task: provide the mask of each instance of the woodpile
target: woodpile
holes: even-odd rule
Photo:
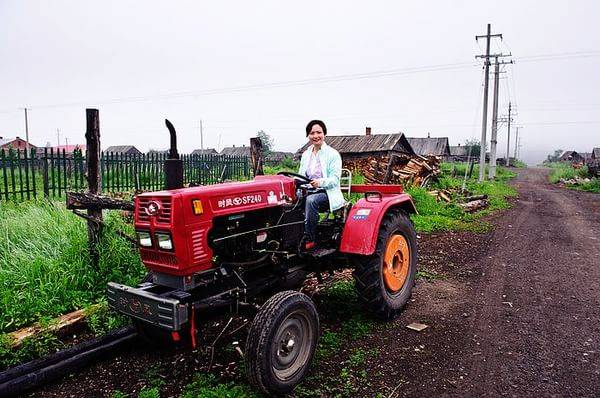
[[[430,156],[426,157],[417,155],[413,156],[399,155],[391,155],[391,161],[389,156],[381,157],[372,157],[344,162],[344,167],[350,169],[354,173],[359,173],[363,175],[367,184],[391,184],[412,185],[421,187],[427,185],[428,181],[437,177],[441,173],[440,166],[440,158],[435,156]]]

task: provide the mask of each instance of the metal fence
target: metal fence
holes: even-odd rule
[[[45,148],[43,152],[33,150],[28,154],[24,151],[0,149],[0,201],[5,200],[21,201],[38,197],[55,198],[65,197],[66,191],[81,191],[87,189],[85,154],[77,150],[72,153]],[[100,162],[103,192],[150,191],[164,189],[164,176],[163,167],[168,155],[159,153],[141,154],[103,153]],[[184,184],[208,185],[227,180],[243,180],[251,177],[248,157],[217,155],[190,155],[180,155],[184,165]]]

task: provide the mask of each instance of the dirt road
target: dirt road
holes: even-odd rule
[[[512,209],[493,217],[494,231],[484,234],[463,232],[420,236],[420,269],[436,275],[431,281],[419,280],[411,303],[393,323],[375,323],[369,335],[354,339],[342,339],[331,356],[317,360],[306,381],[296,392],[295,396],[474,397],[486,396],[543,397],[600,397],[600,195],[567,190],[547,184],[547,169],[521,170],[514,183],[520,193]],[[36,392],[34,396],[111,396],[116,389],[135,397],[156,373],[161,375],[161,396],[177,396],[195,372],[207,372],[207,356],[189,351],[154,351],[141,347],[96,365],[71,378],[56,383]],[[235,335],[223,340],[218,350],[224,370],[211,369],[226,382],[244,383],[242,361],[231,345],[234,340],[243,341],[245,337]],[[315,300],[322,318],[323,332],[339,331],[358,310],[317,296]],[[405,327],[414,321],[425,323],[429,327],[420,333]]]
[[[466,372],[465,380],[459,385],[460,395],[488,396],[600,396],[600,196],[561,189],[548,185],[545,170],[530,169],[521,173],[516,182],[520,197],[516,205],[499,223],[490,242],[490,247],[480,264],[485,273],[471,295],[473,317],[466,332],[472,337],[462,361]]]
[[[519,198],[511,209],[496,220],[494,232],[480,239],[477,256],[461,263],[463,278],[455,271],[448,272],[446,282],[452,288],[444,293],[439,282],[418,287],[417,302],[436,304],[431,298],[438,294],[445,294],[447,311],[444,315],[432,313],[432,329],[426,338],[421,338],[428,355],[415,359],[420,365],[406,365],[407,381],[400,387],[402,396],[450,396],[473,397],[489,396],[540,397],[600,397],[600,195],[572,191],[550,185],[547,181],[548,170],[542,169],[527,169],[520,172],[514,183],[519,192]],[[421,309],[412,307],[408,319]]]

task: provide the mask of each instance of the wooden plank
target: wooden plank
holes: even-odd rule
[[[100,307],[102,304],[94,304],[87,309],[87,311],[82,309],[63,315],[55,319],[47,326],[42,326],[40,323],[9,333],[8,337],[10,341],[9,344],[12,349],[18,348],[22,344],[24,340],[35,336],[45,332],[52,332],[54,333],[60,330],[78,323],[85,319],[86,313],[91,312],[95,309]]]

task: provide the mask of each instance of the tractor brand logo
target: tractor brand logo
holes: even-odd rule
[[[260,194],[252,194],[250,195],[238,196],[231,198],[227,198],[218,200],[217,204],[218,208],[225,208],[233,206],[237,206],[249,204],[261,203],[263,199]]]
[[[148,304],[144,303],[137,299],[133,298],[119,297],[119,303],[122,309],[129,310],[130,313],[135,314],[152,316],[153,314],[151,307]]]
[[[146,208],[145,211],[149,216],[154,216],[158,214],[161,209],[160,203],[159,203],[155,201],[151,201]]]

